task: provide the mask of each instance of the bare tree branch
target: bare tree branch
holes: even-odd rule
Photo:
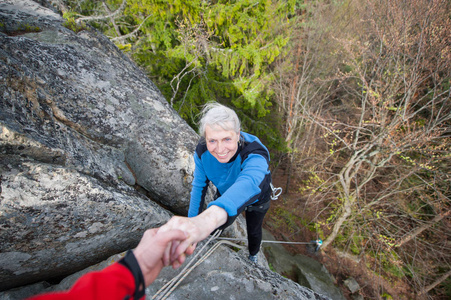
[[[77,22],[84,21],[96,21],[108,19],[113,18],[119,15],[124,10],[127,3],[127,2],[128,1],[124,0],[123,1],[118,9],[111,13],[107,15],[93,16],[85,17],[81,17],[77,19]]]

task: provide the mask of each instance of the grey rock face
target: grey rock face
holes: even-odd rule
[[[149,201],[128,186],[115,187],[71,169],[24,159],[15,160],[11,155],[5,165],[5,159],[0,165],[3,179],[0,209],[1,242],[0,249],[0,266],[1,290],[42,279],[66,275],[104,259],[110,255],[133,247],[139,240],[144,230],[150,227],[160,226],[169,219],[170,214],[155,204]]]
[[[186,211],[193,167],[192,156],[198,136],[170,107],[153,83],[105,37],[89,27],[77,34],[61,25],[63,20],[52,15],[48,16],[45,22],[40,22],[45,18],[24,12],[15,16],[21,19],[12,19],[9,13],[1,13],[9,8],[5,4],[0,6],[0,22],[6,24],[3,32],[12,32],[26,22],[28,27],[40,27],[41,32],[18,32],[23,34],[11,36],[1,34],[0,56],[2,63],[0,87],[2,102],[0,107],[2,126],[28,140],[31,148],[17,149],[10,138],[7,142],[11,153],[32,155],[39,160],[43,154],[35,148],[43,147],[59,153],[50,155],[50,160],[73,166],[85,173],[90,172],[107,181],[125,178],[133,184],[133,175],[137,183],[150,192],[164,204],[181,213]],[[15,9],[19,3],[31,1],[15,1]]]
[[[193,299],[197,300],[224,299],[244,300],[251,299],[267,299],[328,300],[333,299],[302,286],[271,271],[267,268],[250,262],[247,258],[247,250],[240,250],[236,252],[236,246],[232,249],[230,245],[222,245],[212,252],[204,261],[200,262],[208,251],[214,247],[216,241],[211,241],[198,256],[190,256],[182,267],[176,270],[169,267],[163,269],[159,276],[146,290],[146,299],[162,299],[166,296],[170,299]],[[44,282],[38,283],[21,288],[0,293],[0,300],[20,300],[40,293],[65,290],[72,286],[78,278],[89,271],[100,270],[120,259],[124,253],[110,257],[105,261],[65,278],[59,285],[49,286]],[[177,279],[174,284],[164,291],[160,291],[165,285],[173,279]],[[203,242],[198,245],[198,252],[207,242]],[[180,278],[185,275],[184,271],[190,271],[186,277]],[[194,267],[184,270],[185,265]],[[170,293],[166,293],[169,289],[173,289]],[[195,266],[197,262],[201,263]]]
[[[317,261],[309,257],[301,255],[296,255],[294,256],[287,252],[281,244],[264,243],[263,246],[264,251],[268,258],[268,261],[276,271],[281,274],[290,274],[296,277],[299,284],[309,288],[316,292],[323,294],[335,300],[344,300],[345,298],[338,287],[336,287],[327,269]],[[274,238],[268,231],[264,230],[264,240],[274,240]]]
[[[169,106],[153,83],[105,37],[91,28],[76,33],[62,26],[64,20],[54,12],[28,0],[0,2],[0,167],[1,175],[0,212],[0,290],[36,281],[69,274],[136,245],[145,229],[163,225],[171,215],[130,186],[138,185],[146,190],[154,201],[162,203],[177,213],[186,214],[193,168],[192,156],[198,136]]]
[[[236,300],[255,299],[301,299],[305,300],[309,299],[326,300],[330,298],[317,293],[277,274],[264,267],[254,264],[247,259],[247,250],[233,251],[226,245],[222,245],[216,250],[199,265],[184,279],[179,284],[170,295],[169,299],[194,299],[198,300],[217,299],[232,299]],[[147,299],[151,299],[167,282],[179,274],[180,270],[173,270],[166,267],[159,277],[146,291]],[[189,260],[194,259],[198,261],[204,253],[197,257],[190,257]]]

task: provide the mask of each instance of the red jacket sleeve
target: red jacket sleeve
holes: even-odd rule
[[[81,299],[85,300],[114,299],[133,299],[133,294],[135,290],[135,280],[129,269],[120,263],[115,263],[100,271],[87,273],[78,280],[69,291],[61,292],[53,292],[29,298],[29,300],[62,300]],[[145,299],[144,295],[141,299]]]

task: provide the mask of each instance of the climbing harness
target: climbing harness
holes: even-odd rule
[[[255,205],[250,205],[245,208],[246,211],[249,212],[255,211],[259,212],[264,213],[269,209],[270,205],[270,201],[268,201],[264,203],[257,206]]]
[[[273,184],[271,182],[270,185],[272,192],[271,197],[270,195],[271,200],[277,200],[278,198],[282,193],[282,189],[281,187],[275,188]]]

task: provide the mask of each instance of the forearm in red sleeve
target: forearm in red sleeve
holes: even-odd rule
[[[87,273],[78,280],[69,291],[48,293],[30,298],[29,300],[63,300],[82,299],[86,300],[113,299],[135,299],[134,296],[136,288],[136,281],[132,271],[122,263],[115,263],[100,271]],[[145,295],[143,290],[141,298],[139,299],[144,299]]]

